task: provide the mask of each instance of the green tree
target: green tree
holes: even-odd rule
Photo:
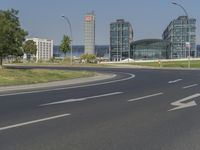
[[[66,53],[70,51],[72,49],[70,47],[71,41],[69,37],[69,36],[64,35],[62,41],[61,42],[60,49],[65,55],[66,58]]]
[[[36,55],[37,51],[37,47],[35,42],[33,40],[30,40],[26,41],[23,45],[23,49],[25,54],[26,52],[27,58],[30,62],[31,55]]]
[[[28,34],[21,28],[20,24],[18,16],[17,18],[18,12],[19,11],[12,9],[10,10],[0,10],[0,65],[2,68],[2,64],[3,58],[7,57],[9,55],[16,56],[20,56],[23,54],[22,51],[22,44],[25,39],[25,36]]]

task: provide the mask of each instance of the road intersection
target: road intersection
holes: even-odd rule
[[[11,150],[54,149],[64,150],[67,149],[74,149],[78,150],[91,149],[100,150],[104,149],[115,150],[127,149],[156,150],[187,150],[192,148],[195,150],[200,148],[199,142],[200,122],[198,115],[200,114],[200,108],[198,99],[200,96],[200,91],[199,83],[200,71],[190,70],[164,70],[142,69],[135,69],[85,68],[83,69],[97,71],[103,73],[112,73],[116,75],[114,78],[101,81],[72,85],[32,91],[19,91],[11,93],[0,93],[0,148],[6,150]],[[75,70],[83,68],[66,68]]]

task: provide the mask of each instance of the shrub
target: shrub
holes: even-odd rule
[[[92,54],[83,54],[82,56],[81,54],[80,60],[81,58],[81,62],[88,63],[96,63],[96,55]]]

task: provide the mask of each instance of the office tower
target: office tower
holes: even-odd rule
[[[186,58],[189,56],[196,57],[196,19],[192,18],[188,18],[187,16],[181,16],[170,22],[170,23],[165,30],[162,36],[164,40],[168,41],[167,51],[169,58],[173,59],[174,58]]]
[[[130,58],[130,45],[133,40],[133,30],[131,24],[128,22],[126,22],[122,19],[117,20],[117,21],[110,24],[110,60],[113,61],[119,61],[125,59]]]
[[[85,31],[84,46],[85,44],[84,50],[85,48],[85,54],[95,54],[95,13],[93,12],[89,13],[87,13],[84,17],[84,27],[85,25],[84,29],[85,27],[84,33]]]

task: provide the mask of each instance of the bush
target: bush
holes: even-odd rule
[[[96,55],[92,54],[83,54],[82,56],[81,54],[80,60],[81,58],[81,62],[86,63],[96,63]]]
[[[38,63],[42,63],[44,61],[42,59],[38,59],[37,62]]]
[[[13,63],[23,63],[22,58],[18,57],[16,59],[11,62]]]

